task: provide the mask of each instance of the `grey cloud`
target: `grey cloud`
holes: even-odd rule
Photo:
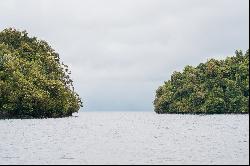
[[[121,0],[31,0],[1,0],[0,11],[0,30],[9,27],[15,27],[19,29],[25,29],[31,34],[47,41],[59,52],[62,60],[70,66],[76,88],[86,103],[85,110],[153,110],[152,103],[155,89],[169,78],[173,71],[180,70],[187,64],[196,65],[210,58],[222,58],[233,54],[236,49],[247,49],[249,45],[249,0],[243,0]]]

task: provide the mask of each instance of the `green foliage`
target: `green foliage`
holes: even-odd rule
[[[82,105],[81,99],[79,98],[78,94],[74,92],[73,82],[69,76],[70,73],[66,65],[60,62],[59,55],[44,41],[38,40],[34,36],[33,38],[29,37],[26,31],[20,32],[12,28],[6,29],[0,32],[0,118],[52,118],[70,116],[79,110]]]
[[[218,60],[212,59],[205,63],[202,63],[196,67],[186,66],[183,72],[174,72],[170,80],[166,82],[163,86],[160,86],[156,92],[156,97],[154,101],[155,112],[160,114],[167,113],[179,113],[183,114],[187,113],[194,114],[211,114],[234,113],[249,113],[249,50],[244,54],[240,51],[236,51],[236,56],[227,58],[224,60]]]

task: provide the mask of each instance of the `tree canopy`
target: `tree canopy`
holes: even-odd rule
[[[70,78],[70,71],[68,70],[68,66],[60,62],[59,54],[55,52],[47,42],[39,40],[35,37],[29,37],[26,31],[21,32],[15,29],[9,28],[0,32],[0,118],[53,118],[69,116],[78,111],[82,105],[82,102],[78,94],[74,91],[73,82]]]
[[[155,112],[161,114],[165,113],[196,114],[206,114],[241,113],[239,114],[249,113],[249,49],[245,54],[241,51],[236,51],[236,56],[228,57],[223,60],[219,60],[211,59],[204,63],[199,64],[197,67],[186,66],[182,72],[174,72],[171,77],[171,79],[165,82],[165,84],[159,87],[156,92],[156,97],[154,101]]]

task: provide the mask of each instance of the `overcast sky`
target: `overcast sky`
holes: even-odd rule
[[[27,30],[30,35],[47,41],[60,55],[62,61],[69,65],[76,90],[84,100],[84,110],[89,111],[152,111],[155,91],[175,70],[180,71],[187,65],[196,65],[210,58],[221,58],[233,55],[236,49],[246,50],[249,46],[249,0],[0,0],[0,31],[8,27],[12,27],[22,30]]]

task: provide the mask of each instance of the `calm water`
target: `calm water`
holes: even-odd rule
[[[157,115],[153,113],[125,113],[97,112],[95,113],[81,113],[76,117],[61,119],[31,120],[0,120],[0,164],[249,164],[249,115],[219,115],[205,116],[183,115]]]

